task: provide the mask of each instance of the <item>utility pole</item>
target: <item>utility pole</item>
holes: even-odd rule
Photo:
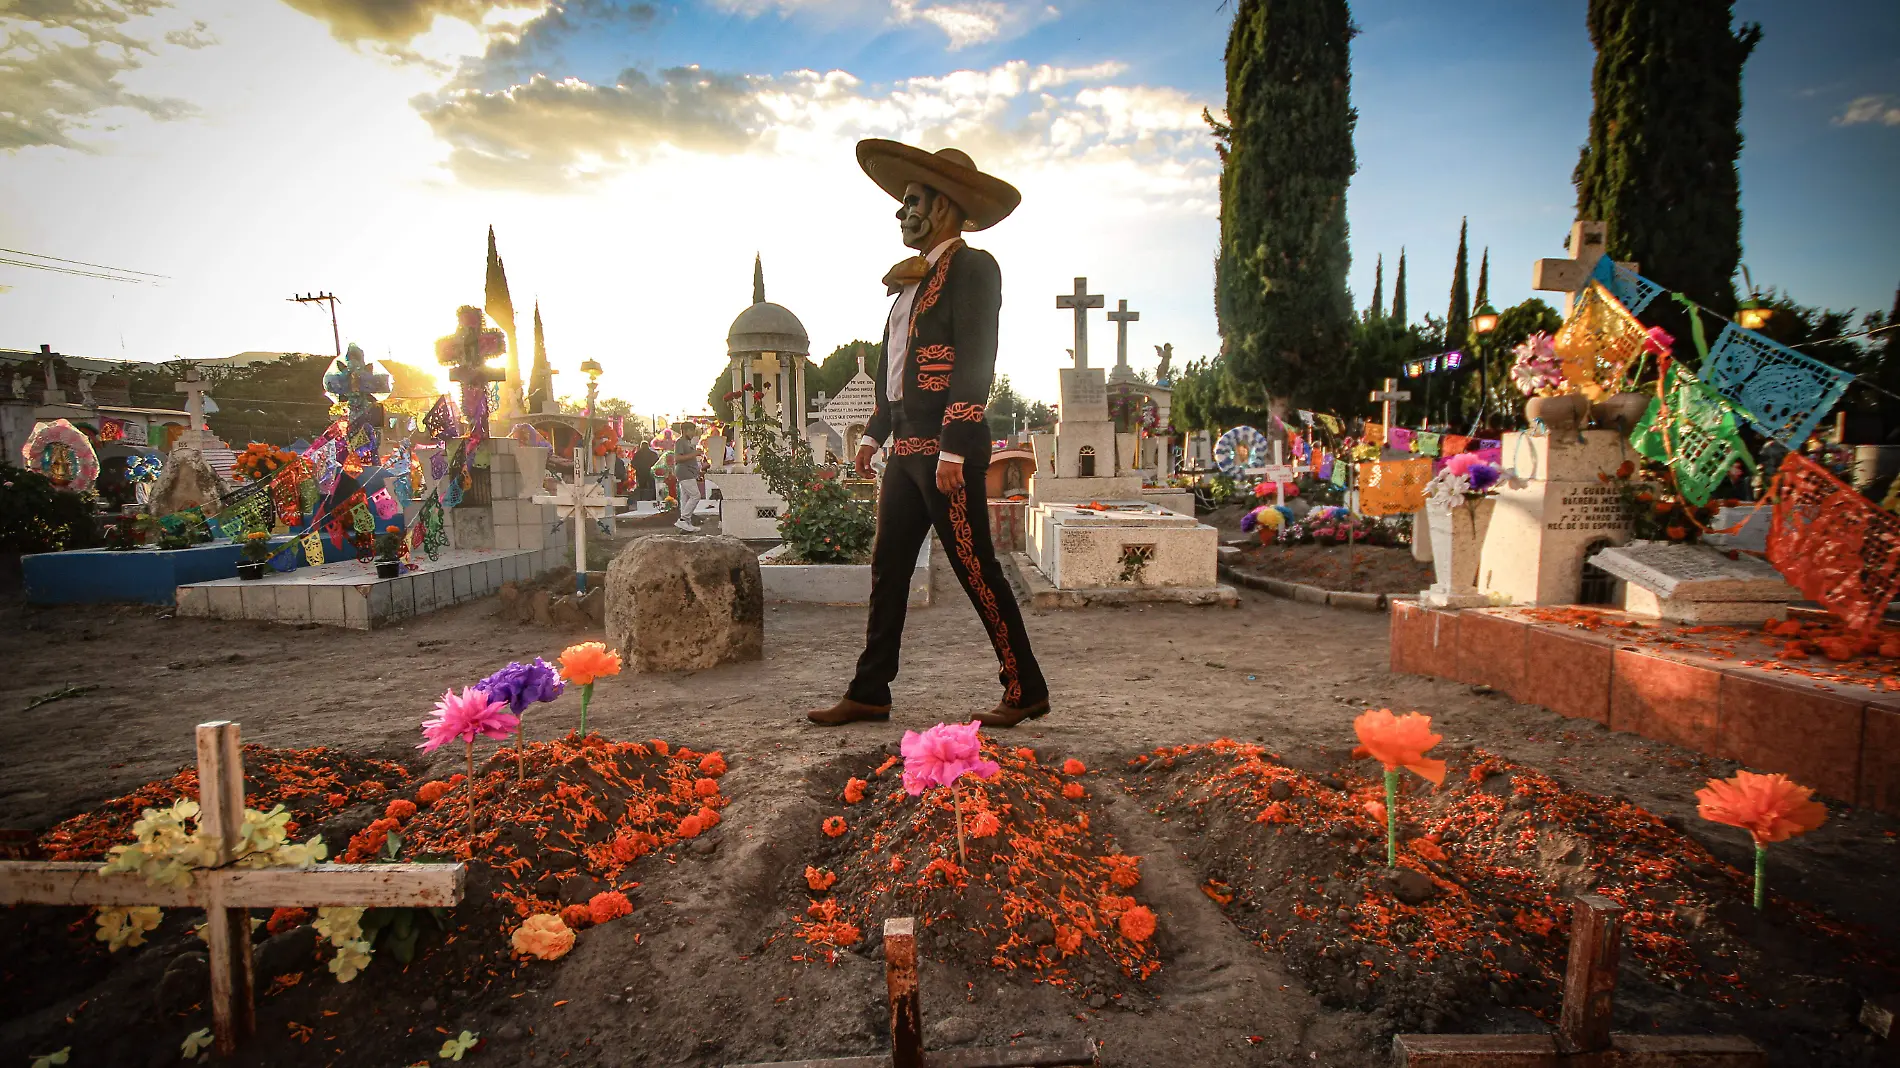
[[[341,358],[342,352],[336,314],[336,304],[338,299],[334,294],[326,292],[298,295],[288,299],[301,304],[328,302],[332,321],[333,333],[333,341],[337,358]]]

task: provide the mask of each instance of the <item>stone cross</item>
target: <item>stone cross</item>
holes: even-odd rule
[[[366,360],[359,346],[352,344],[348,349],[345,357],[339,359],[334,370],[325,376],[323,382],[325,389],[347,405],[352,423],[360,421],[364,414],[375,401],[375,393],[387,394],[391,390],[389,375],[372,373],[373,364]]]
[[[1105,306],[1103,295],[1087,293],[1087,278],[1083,276],[1074,278],[1074,293],[1056,296],[1056,309],[1073,309],[1075,324],[1075,346],[1072,352],[1076,369],[1086,369],[1088,365],[1087,329],[1087,310],[1094,308],[1101,308]]]
[[[485,389],[488,382],[504,381],[506,375],[505,370],[485,366],[487,360],[502,355],[506,347],[506,335],[501,329],[485,328],[485,319],[481,309],[469,305],[458,310],[458,328],[454,334],[438,339],[436,344],[438,363],[451,366],[450,379],[460,384]]]
[[[204,399],[210,388],[199,375],[197,367],[193,365],[187,367],[183,379],[175,383],[175,392],[187,394],[187,410],[189,414],[189,428],[193,431],[204,431],[208,429],[205,420]]]
[[[557,505],[563,519],[573,519],[575,531],[575,573],[577,594],[586,594],[586,533],[592,511],[604,512],[627,503],[625,498],[611,495],[601,484],[582,480],[582,447],[574,449],[574,468],[577,479],[573,482],[562,482],[555,493],[533,496],[534,503]]]
[[[195,730],[199,791],[198,832],[219,845],[218,864],[193,871],[190,883],[184,887],[154,886],[135,874],[99,875],[100,862],[0,862],[0,905],[197,907],[205,911],[210,974],[210,1003],[217,1052],[229,1056],[255,1029],[250,909],[340,906],[389,907],[449,907],[461,902],[466,871],[460,863],[321,864],[300,868],[243,868],[232,863],[242,826],[245,801],[239,725],[226,720],[199,724]]]
[[[1602,256],[1606,254],[1606,227],[1603,222],[1579,220],[1573,223],[1569,244],[1569,258],[1547,258],[1536,261],[1533,266],[1533,289],[1566,293],[1564,313],[1568,318],[1576,293],[1583,289]],[[1619,264],[1632,271],[1639,270],[1639,265],[1633,262]]]
[[[1412,395],[1409,391],[1398,389],[1398,380],[1391,378],[1385,378],[1382,390],[1371,393],[1369,399],[1382,405],[1382,422],[1388,429],[1395,424],[1396,417],[1396,406],[1398,402],[1409,400]]]
[[[1283,442],[1277,438],[1272,442],[1273,462],[1265,470],[1264,477],[1273,482],[1277,506],[1285,506],[1284,485],[1296,482],[1299,475],[1311,471],[1310,467],[1301,465],[1297,460],[1291,465],[1283,463]]]
[[[1768,1068],[1767,1054],[1753,1042],[1740,1036],[1706,1035],[1682,1036],[1613,1034],[1611,1024],[1623,906],[1601,895],[1580,895],[1573,906],[1571,939],[1557,1034],[1431,1035],[1403,1034],[1394,1036],[1392,1063],[1398,1068],[1710,1068]]]
[[[1106,318],[1117,325],[1117,361],[1110,377],[1117,380],[1126,380],[1133,379],[1134,375],[1127,361],[1127,349],[1128,323],[1139,320],[1140,316],[1138,312],[1129,310],[1127,299],[1119,299],[1117,310],[1106,313]]]

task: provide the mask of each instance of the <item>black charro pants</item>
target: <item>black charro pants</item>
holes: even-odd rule
[[[910,582],[922,544],[934,526],[957,577],[973,603],[996,651],[1005,704],[1019,708],[1043,701],[1048,695],[1046,683],[1031,649],[1019,607],[997,561],[991,539],[983,462],[965,462],[965,488],[955,496],[946,495],[936,486],[935,440],[911,438],[904,443],[927,442],[930,450],[892,456],[884,472],[878,505],[867,641],[846,696],[867,705],[891,704],[890,684],[898,672]]]

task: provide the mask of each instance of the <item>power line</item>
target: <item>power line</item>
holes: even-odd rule
[[[41,270],[68,275],[135,284],[158,284],[139,278],[133,278],[90,271],[84,271],[0,257],[0,265],[9,265]]]
[[[63,263],[94,268],[122,273],[139,275],[170,280],[171,276],[103,265],[40,254],[19,250],[0,248],[0,252]]]

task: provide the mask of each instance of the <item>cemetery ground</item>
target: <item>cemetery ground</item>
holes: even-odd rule
[[[994,737],[1001,776],[966,788],[1003,829],[971,827],[968,870],[958,866],[944,797],[906,798],[889,763],[902,731],[960,719],[995,702],[993,659],[977,620],[954,589],[912,613],[892,723],[818,729],[802,713],[835,700],[860,647],[862,608],[768,605],[765,661],[693,673],[603,679],[588,714],[600,746],[549,745],[578,719],[573,696],[528,712],[529,786],[517,792],[511,745],[482,740],[476,766],[493,813],[476,821],[486,849],[509,848],[507,868],[470,856],[467,897],[439,923],[419,917],[412,964],[383,945],[353,982],[337,984],[313,935],[258,929],[258,1031],[236,1063],[302,1066],[436,1063],[444,1040],[474,1032],[473,1065],[718,1064],[871,1053],[889,1046],[879,933],[886,915],[918,916],[926,1042],[931,1048],[1094,1038],[1105,1065],[1387,1065],[1393,1031],[1539,1031],[1552,1019],[1564,963],[1568,895],[1594,885],[1630,889],[1615,1025],[1632,1033],[1743,1033],[1765,1046],[1776,1065],[1871,1065],[1887,1054],[1856,1021],[1863,997],[1894,994],[1900,850],[1896,821],[1832,802],[1821,829],[1770,848],[1768,910],[1749,909],[1747,836],[1696,818],[1694,790],[1734,766],[1444,680],[1388,673],[1386,618],[1243,593],[1239,610],[1160,606],[1032,613],[1028,623],[1054,693],[1054,714]],[[419,755],[417,726],[441,691],[594,635],[498,621],[490,599],[373,631],[173,619],[152,608],[29,609],[13,598],[0,605],[0,822],[10,846],[130,841],[129,815],[106,804],[188,768],[193,724],[219,718],[242,723],[252,806],[324,775],[322,793],[294,798],[299,839],[320,832],[336,858],[374,819],[463,767],[459,746]],[[172,909],[143,946],[108,955],[84,909],[0,909],[0,1063],[71,1047],[70,1066],[177,1063],[182,1039],[208,1024],[191,909]],[[583,832],[570,853],[537,846],[516,828],[557,813],[553,798],[623,799],[644,772],[663,785],[693,784],[700,755],[718,751],[729,769],[716,778],[717,826],[689,837],[673,828],[622,854]],[[1353,716],[1370,706],[1430,713],[1451,771],[1437,792],[1408,775],[1400,877],[1385,877],[1383,836],[1363,810],[1381,782],[1377,767],[1351,758]],[[632,914],[584,928],[563,960],[517,960],[507,952],[515,899],[578,905],[608,887],[625,891]],[[467,814],[454,790],[399,829],[419,844],[452,842]]]

